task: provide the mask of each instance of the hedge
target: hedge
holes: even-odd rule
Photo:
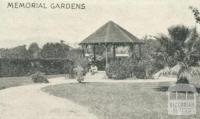
[[[106,69],[106,73],[109,78],[116,79],[124,79],[134,77],[142,79],[146,78],[146,69],[145,71],[146,67],[145,65],[142,61],[138,61],[131,59],[133,58],[120,58],[122,59],[117,59],[112,61],[112,63],[111,61]]]
[[[34,74],[34,73],[39,71],[49,75],[54,74],[68,74],[72,73],[74,65],[75,64],[71,61],[66,59],[0,59],[0,77],[6,77],[21,76],[25,76],[29,75]]]

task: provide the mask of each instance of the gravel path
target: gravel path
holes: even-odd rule
[[[53,96],[48,94],[41,91],[41,88],[51,85],[60,84],[67,82],[71,82],[72,81],[67,81],[62,78],[58,78],[56,79],[52,79],[50,84],[37,84],[22,86],[5,89],[0,91],[0,119],[96,119],[98,118],[94,115],[88,112],[88,109],[72,102],[68,100]]]

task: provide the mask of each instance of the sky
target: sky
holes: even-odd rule
[[[7,0],[0,0],[0,48],[9,48],[24,44],[28,45],[33,42],[37,42],[41,46],[48,42],[58,42],[63,39],[67,44],[75,44],[80,42],[96,30],[107,22],[111,20],[118,24],[127,30],[138,38],[142,38],[146,35],[158,35],[159,33],[163,33],[167,34],[167,28],[173,25],[182,24],[191,27],[195,25],[195,21],[193,15],[191,11],[188,7],[192,5],[198,8],[199,3],[200,5],[200,0],[70,0],[66,1],[62,0],[23,0],[23,2],[35,2],[39,3],[39,1],[47,4],[54,3],[84,3],[86,7],[84,10],[58,9],[25,9],[23,8],[19,9],[15,9],[7,8]],[[22,0],[8,0],[13,2],[22,2]]]

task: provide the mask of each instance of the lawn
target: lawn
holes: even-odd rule
[[[198,96],[197,109],[197,115],[189,116],[174,116],[168,115],[167,108],[167,96],[165,91],[161,91],[160,89],[166,89],[160,87],[166,87],[170,85],[169,83],[85,83],[83,84],[73,83],[70,84],[65,84],[50,86],[43,88],[44,91],[57,96],[61,97],[66,98],[74,102],[84,106],[89,107],[89,111],[94,114],[100,119],[178,119],[176,118],[185,119],[193,119],[200,118],[200,112],[199,114],[200,106],[200,100]]]
[[[3,89],[11,87],[19,86],[23,85],[32,84],[33,83],[31,79],[32,78],[28,76],[26,77],[1,77],[0,80],[0,90]],[[52,78],[63,77],[63,75],[47,75],[48,80],[49,79]]]
[[[3,89],[16,86],[24,85],[28,84],[32,84],[33,83],[31,79],[28,77],[2,77],[4,78],[0,78],[0,90]]]

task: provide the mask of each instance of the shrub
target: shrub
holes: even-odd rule
[[[133,69],[133,64],[134,64],[131,60],[127,59],[116,59],[118,60],[113,60],[106,69],[106,73],[109,78],[118,79],[123,79],[131,77]]]
[[[84,70],[79,64],[75,69],[76,74],[76,78],[79,83],[82,83],[80,82],[84,81]]]
[[[84,75],[88,72],[89,68],[89,61],[85,58],[83,58],[80,63],[80,65],[83,69],[83,75]]]
[[[109,78],[118,79],[123,79],[132,77],[141,78],[139,79],[149,78],[151,74],[151,71],[147,70],[150,67],[149,64],[141,60],[142,61],[137,61],[131,58],[120,58],[122,59],[113,60],[106,69],[106,73]]]
[[[73,68],[73,75],[78,72],[75,71],[77,65],[78,66],[79,66],[83,68],[83,72],[82,70],[84,76],[88,71],[89,69],[89,62],[87,58],[83,57],[81,57],[77,58],[74,62],[75,62],[75,64]]]
[[[43,74],[45,73],[37,72],[31,76],[34,83],[49,83],[49,81],[48,81],[46,76]]]
[[[0,76],[3,77],[21,76],[26,76],[28,74],[30,67],[30,62],[29,64],[28,60],[22,59],[0,59]]]
[[[135,64],[132,69],[132,75],[133,73],[135,77],[141,79],[148,78],[148,76],[146,76],[145,68],[146,69],[147,68],[144,62],[139,62]]]
[[[83,74],[84,72],[84,76],[88,71],[88,68],[89,62],[87,58],[83,56],[83,50],[79,48],[77,49],[73,49],[68,52],[68,59],[71,61],[73,61],[73,64],[71,68],[70,66],[70,70],[69,74],[70,78],[75,78],[75,74],[76,72],[74,71],[75,67],[79,65],[80,66],[84,69]]]

